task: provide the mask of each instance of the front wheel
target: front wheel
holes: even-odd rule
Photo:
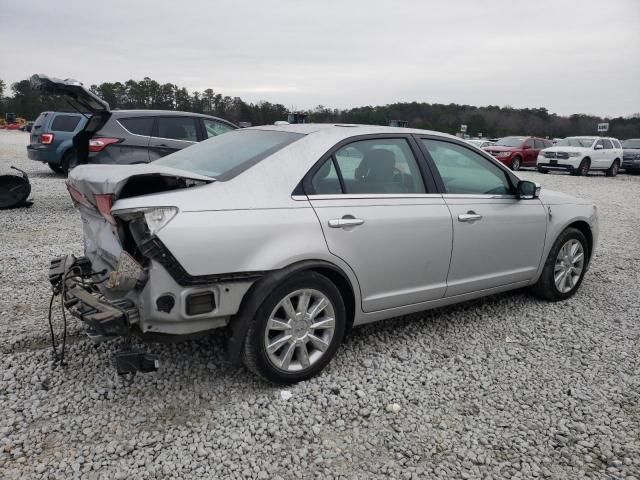
[[[612,164],[607,170],[606,172],[606,176],[610,177],[614,177],[618,174],[619,170],[619,162],[616,158]]]
[[[335,354],[343,338],[346,324],[346,312],[340,291],[329,279],[315,272],[302,272],[287,279],[269,295],[259,309],[246,334],[242,353],[243,361],[247,368],[266,380],[279,384],[290,384],[309,379],[321,371],[330,361]]]
[[[583,279],[587,267],[589,255],[589,248],[585,236],[580,230],[573,228],[567,228],[557,238],[550,251],[538,282],[532,288],[533,292],[539,297],[549,301],[557,301],[566,299],[575,294]]]
[[[516,157],[512,160],[512,164],[511,168],[513,171],[517,171],[520,170],[521,166],[521,161],[520,157]]]
[[[588,173],[590,168],[590,160],[588,159],[583,159],[580,164],[578,168],[575,172],[575,175],[580,176],[587,176]]]

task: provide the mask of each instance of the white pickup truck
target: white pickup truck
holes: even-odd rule
[[[574,175],[585,175],[591,170],[604,170],[607,176],[616,176],[621,166],[623,155],[622,146],[617,139],[608,137],[568,137],[557,142],[554,146],[540,151],[537,160],[537,170],[542,173],[547,173],[551,170],[567,171]]]

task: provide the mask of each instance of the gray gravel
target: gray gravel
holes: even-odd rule
[[[115,376],[111,363],[112,345],[95,346],[80,334],[80,326],[73,322],[66,369],[52,367],[46,319],[49,290],[46,277],[48,259],[61,252],[81,252],[80,225],[61,180],[43,165],[25,159],[26,134],[0,131],[0,172],[12,163],[30,172],[36,201],[31,209],[0,211],[0,352],[0,479],[258,478],[263,479],[326,478],[623,478],[640,480],[640,226],[640,176],[621,175],[613,179],[595,173],[587,178],[523,173],[550,188],[595,199],[601,211],[601,241],[597,255],[579,293],[568,302],[549,304],[517,292],[356,329],[323,375],[285,391],[262,383],[244,370],[231,367],[224,359],[222,334],[213,334],[202,340],[173,345],[151,345],[150,350],[163,358],[160,372],[137,376],[129,386]]]

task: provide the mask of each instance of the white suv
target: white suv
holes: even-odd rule
[[[540,151],[537,160],[537,170],[542,173],[547,173],[551,170],[559,170],[568,171],[574,175],[585,175],[591,170],[605,170],[607,176],[616,176],[620,168],[623,155],[622,147],[618,139],[605,137],[568,137],[559,141],[554,146]]]

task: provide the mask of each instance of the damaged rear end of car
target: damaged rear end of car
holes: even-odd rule
[[[86,324],[88,334],[94,341],[103,341],[114,337],[187,335],[226,324],[227,316],[216,320],[216,290],[205,282],[220,279],[207,279],[189,284],[187,275],[156,235],[180,212],[174,205],[117,209],[117,200],[139,198],[173,191],[200,187],[215,182],[213,178],[162,166],[147,165],[125,166],[100,165],[96,166],[80,166],[73,170],[66,185],[74,204],[81,214],[84,238],[84,256],[62,255],[53,259],[50,264],[49,277],[54,293],[61,295],[63,304],[67,311]]]

